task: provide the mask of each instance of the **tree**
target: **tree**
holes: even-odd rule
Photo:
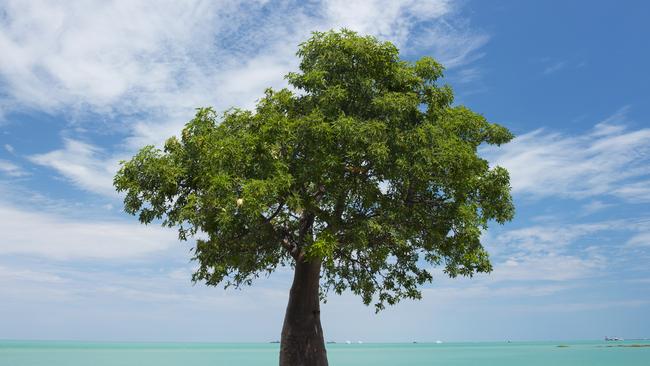
[[[377,311],[404,298],[420,299],[418,287],[432,280],[430,266],[442,266],[450,277],[491,271],[491,264],[479,238],[491,219],[503,224],[514,215],[507,170],[491,166],[476,153],[480,144],[503,144],[513,137],[507,129],[462,106],[452,106],[453,95],[450,87],[438,85],[444,68],[428,56],[411,63],[400,59],[398,49],[392,44],[346,30],[316,33],[298,48],[299,71],[285,76],[293,89],[267,90],[254,111],[234,109],[219,114],[210,108],[201,108],[182,131],[180,138],[170,137],[161,150],[149,145],[122,165],[114,180],[117,190],[125,192],[125,211],[138,216],[142,224],[160,220],[164,226],[176,227],[183,241],[201,232],[192,253],[199,266],[191,279],[210,285],[243,286],[283,265],[295,268],[281,339],[280,365],[327,365],[319,303],[330,290],[338,294],[348,290],[360,297],[366,305],[373,303]]]

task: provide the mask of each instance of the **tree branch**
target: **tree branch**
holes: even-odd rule
[[[285,202],[281,201],[278,206],[278,207],[274,213],[270,216],[267,218],[262,215],[263,216],[265,221],[270,222],[279,214],[284,207],[284,203]]]

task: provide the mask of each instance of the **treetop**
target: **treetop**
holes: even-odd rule
[[[219,114],[211,108],[200,108],[178,137],[169,138],[162,149],[146,146],[130,160],[123,162],[114,182],[118,191],[125,192],[124,209],[144,223],[159,221],[166,226],[177,227],[183,241],[199,233],[193,253],[199,267],[192,279],[212,285],[248,285],[258,276],[297,261],[322,260],[322,290],[340,293],[348,289],[379,310],[404,298],[420,298],[419,286],[432,280],[430,267],[441,265],[450,277],[491,271],[489,257],[479,238],[491,220],[502,223],[511,219],[514,213],[507,170],[492,166],[476,152],[481,143],[497,145],[510,141],[512,133],[464,106],[454,105],[452,89],[440,83],[444,67],[428,56],[413,62],[402,60],[395,45],[346,30],[314,33],[298,50],[299,70],[286,75],[292,89],[267,90],[254,110],[231,109]]]

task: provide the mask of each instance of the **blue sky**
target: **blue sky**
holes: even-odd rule
[[[128,158],[144,144],[157,144],[179,131],[197,106],[252,107],[267,86],[283,87],[283,74],[296,68],[295,49],[312,31],[346,27],[396,43],[407,60],[430,54],[447,66],[446,81],[455,88],[457,104],[464,104],[514,131],[518,138],[499,149],[481,149],[482,156],[510,170],[517,211],[516,220],[503,226],[494,225],[483,235],[495,268],[492,274],[450,281],[437,269],[434,283],[425,288],[423,301],[406,301],[377,315],[352,295],[331,296],[322,311],[326,339],[375,341],[448,340],[598,339],[605,336],[648,337],[650,326],[650,130],[650,50],[647,46],[649,5],[643,1],[457,1],[453,0],[355,2],[334,0],[321,2],[204,2],[90,1],[82,2],[0,1],[0,300],[0,339],[158,340],[163,341],[264,341],[278,338],[292,274],[284,269],[242,291],[191,285],[190,243],[178,243],[174,230],[142,226],[121,211],[121,199],[111,187],[118,160]]]

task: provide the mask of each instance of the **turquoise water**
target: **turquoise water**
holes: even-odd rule
[[[459,366],[620,366],[650,366],[650,348],[615,347],[621,345],[650,344],[650,341],[633,341],[619,342],[580,342],[447,343],[439,344],[420,343],[416,344],[397,343],[355,344],[328,344],[328,355],[331,366],[386,366],[391,365],[430,366],[434,365]],[[245,366],[278,364],[279,344],[218,344],[196,343],[101,343],[45,341],[0,341],[0,366],[125,366],[228,365]],[[557,347],[564,344],[569,347]]]

